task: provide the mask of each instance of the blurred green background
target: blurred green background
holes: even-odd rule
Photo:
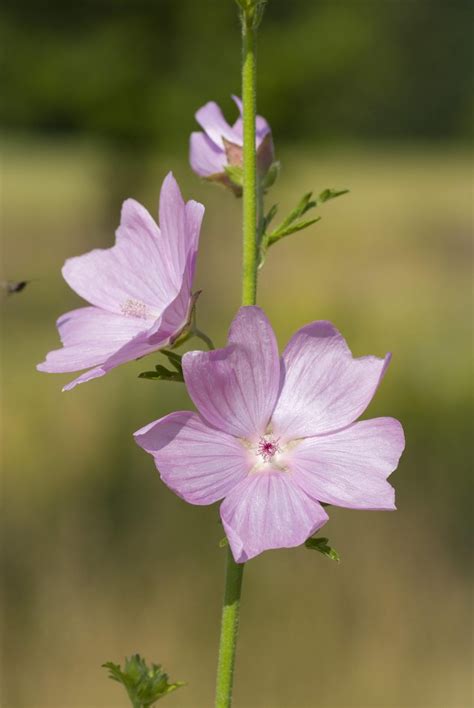
[[[394,415],[404,422],[408,446],[393,480],[400,510],[393,514],[332,509],[325,531],[343,558],[340,566],[303,549],[268,552],[248,564],[245,577],[234,708],[463,708],[471,705],[471,456],[470,279],[472,212],[472,95],[471,4],[463,1],[270,0],[261,31],[259,59],[259,111],[270,120],[283,170],[269,198],[285,214],[306,190],[348,186],[352,193],[324,206],[322,222],[276,246],[261,275],[259,298],[283,345],[296,329],[312,319],[331,319],[342,330],[356,355],[394,353],[392,366],[366,416]],[[199,304],[199,323],[221,345],[240,298],[240,201],[198,180],[187,166],[187,142],[196,109],[209,99],[219,100],[230,120],[236,115],[228,94],[239,91],[239,28],[233,0],[99,0],[71,4],[6,0],[0,15],[4,43],[2,279],[34,279],[22,294],[2,298],[3,565],[2,704],[3,708],[119,708],[128,704],[119,687],[108,680],[100,664],[137,651],[165,666],[172,678],[187,680],[188,686],[165,699],[170,708],[208,708],[212,703],[224,563],[217,507],[188,507],[161,483],[150,458],[133,444],[131,433],[154,418],[191,405],[184,388],[135,378],[161,357],[121,367],[104,378],[62,395],[61,386],[73,377],[39,374],[34,367],[58,342],[54,321],[60,314],[82,304],[61,279],[60,268],[66,258],[112,242],[122,200],[132,195],[156,214],[159,188],[166,171],[173,169],[185,194],[206,204],[196,287],[204,289]]]

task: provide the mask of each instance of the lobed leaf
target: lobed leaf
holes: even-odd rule
[[[109,661],[101,666],[109,670],[109,678],[123,685],[134,708],[147,708],[169,693],[184,685],[182,682],[169,683],[168,676],[162,669],[161,665],[152,664],[149,668],[145,661],[138,653],[126,658],[123,671],[119,665]]]

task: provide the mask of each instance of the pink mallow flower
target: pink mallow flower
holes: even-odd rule
[[[45,361],[37,366],[40,371],[59,373],[90,369],[62,388],[67,391],[80,383],[102,376],[119,365],[155,351],[172,343],[188,322],[193,301],[192,288],[201,224],[204,212],[203,205],[192,200],[184,204],[177,182],[170,172],[163,182],[160,197],[159,214],[160,228],[146,209],[132,198],[124,202],[115,245],[107,249],[96,249],[84,255],[68,259],[62,269],[63,277],[73,290],[92,305],[76,309],[61,316],[57,324],[63,348],[49,352]]]
[[[213,101],[207,103],[198,110],[194,116],[205,132],[192,132],[190,139],[190,163],[193,170],[200,176],[213,181],[217,181],[232,188],[237,194],[241,194],[241,188],[231,180],[226,172],[226,167],[243,167],[243,135],[242,102],[238,97],[232,96],[240,112],[240,116],[232,126],[227,123],[219,106]],[[256,126],[257,165],[261,178],[267,173],[274,160],[274,150],[270,126],[263,117],[257,115]]]
[[[185,501],[198,505],[206,505],[224,499],[220,509],[221,518],[236,562],[244,562],[268,549],[299,546],[329,519],[321,502],[354,509],[395,510],[394,490],[386,480],[397,464],[404,447],[403,429],[397,420],[386,417],[354,422],[368,406],[385,372],[391,356],[353,358],[344,339],[330,322],[318,321],[306,325],[293,336],[280,359],[274,333],[263,311],[257,307],[241,307],[231,326],[227,347],[210,352],[192,351],[183,356],[183,368],[186,386],[199,412],[175,412],[148,425],[135,433],[136,442],[153,456],[163,481]]]

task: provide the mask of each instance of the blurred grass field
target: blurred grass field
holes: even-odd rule
[[[320,223],[272,248],[260,280],[259,303],[270,317],[282,347],[296,329],[312,319],[330,319],[343,331],[355,355],[393,353],[392,365],[366,416],[394,415],[406,426],[407,449],[393,480],[400,510],[393,514],[332,509],[324,532],[343,557],[340,566],[303,549],[269,552],[249,563],[245,574],[234,708],[463,708],[471,705],[471,499],[471,234],[472,228],[471,155],[453,148],[404,147],[340,148],[335,152],[282,150],[283,174],[269,198],[279,202],[282,217],[307,189],[348,186],[352,193],[324,206]],[[125,366],[105,377],[62,395],[61,386],[71,377],[39,374],[34,367],[58,342],[54,319],[81,303],[61,279],[60,268],[66,258],[112,242],[122,199],[133,195],[156,214],[159,188],[167,166],[172,166],[186,196],[206,203],[196,287],[204,289],[199,304],[199,323],[220,346],[240,298],[240,203],[228,194],[196,180],[183,159],[158,157],[117,177],[104,155],[85,144],[13,143],[4,149],[2,278],[34,279],[23,293],[2,299],[3,493],[3,708],[119,708],[128,704],[119,687],[108,680],[100,664],[140,650],[147,659],[162,663],[173,677],[189,684],[165,700],[169,708],[208,708],[212,703],[224,563],[217,507],[189,507],[163,486],[149,458],[133,444],[131,433],[152,419],[191,405],[183,387],[135,378],[160,356]]]

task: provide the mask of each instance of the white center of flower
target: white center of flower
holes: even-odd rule
[[[260,437],[258,442],[246,444],[251,454],[251,467],[250,471],[260,473],[270,471],[288,471],[287,463],[285,456],[286,446],[281,446],[278,438],[276,438],[270,433]]]
[[[121,304],[121,311],[125,316],[129,316],[138,318],[145,319],[150,316],[147,306],[143,303],[137,300],[133,299],[128,299]]]

